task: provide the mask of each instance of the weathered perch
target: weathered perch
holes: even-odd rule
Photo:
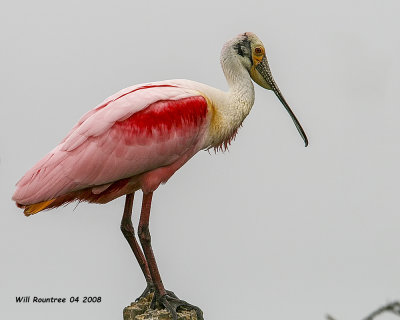
[[[373,312],[365,318],[362,320],[373,320],[378,316],[386,312],[391,313],[395,315],[400,316],[400,302],[398,301],[394,301],[396,302],[389,303],[379,308]],[[328,320],[336,320],[331,315],[327,315],[326,318]]]
[[[163,309],[150,309],[150,305],[153,295],[151,292],[147,297],[143,298],[136,302],[132,302],[130,306],[125,307],[123,311],[123,319],[126,320],[171,320],[172,318],[170,314],[167,310]],[[183,310],[178,312],[178,320],[197,320],[197,316],[194,310],[189,311]]]

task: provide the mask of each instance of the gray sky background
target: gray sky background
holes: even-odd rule
[[[151,221],[154,249],[165,285],[179,296],[203,309],[206,319],[323,319],[328,312],[339,320],[360,319],[381,304],[400,298],[399,211],[399,106],[400,1],[199,1],[195,2],[155,1],[38,1],[4,2],[0,14],[1,51],[0,168],[1,219],[0,228],[0,319],[122,319],[122,309],[141,293],[145,284],[138,266],[119,228],[124,202],[122,198],[105,205],[73,205],[25,218],[10,200],[16,181],[63,138],[81,115],[118,90],[137,83],[175,78],[187,78],[222,88],[227,88],[219,63],[220,50],[225,41],[244,31],[254,31],[264,42],[275,79],[309,136],[310,146],[305,148],[290,118],[273,93],[257,87],[255,105],[228,153],[216,155],[200,152],[155,193]],[[15,297],[23,295],[46,297],[102,296],[101,304],[15,304]],[[134,215],[137,220],[141,197],[138,193]]]

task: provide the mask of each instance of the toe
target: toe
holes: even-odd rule
[[[165,295],[161,297],[160,301],[164,306],[171,314],[173,320],[177,320],[177,316],[176,307],[168,301],[167,296],[168,295]]]
[[[202,313],[201,309],[196,306],[192,305],[187,302],[183,300],[178,299],[175,294],[171,293],[174,295],[166,294],[162,296],[157,299],[159,303],[163,305],[171,314],[173,320],[177,320],[177,316],[178,308],[189,311],[193,309],[196,313],[197,317],[198,320],[204,320],[203,315],[203,311]]]
[[[135,300],[136,302],[140,300],[141,298],[145,298],[150,294],[153,292],[154,292],[154,285],[150,283],[149,285],[148,283],[145,289],[141,295]]]
[[[174,298],[178,299],[178,298],[174,293],[173,291],[166,290],[167,295]]]

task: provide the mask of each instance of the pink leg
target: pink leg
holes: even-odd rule
[[[151,305],[154,309],[156,303],[163,305],[171,314],[173,320],[177,320],[177,309],[179,308],[191,310],[196,310],[198,320],[203,320],[203,313],[199,308],[179,299],[173,292],[165,290],[157,265],[151,245],[151,237],[149,229],[149,221],[152,197],[153,193],[152,192],[147,194],[143,194],[143,200],[141,213],[138,230],[138,233],[141,245],[149,267],[150,272],[155,288],[155,294]]]
[[[141,214],[138,229],[138,234],[143,250],[145,256],[148,263],[149,270],[154,284],[158,292],[161,296],[166,294],[164,286],[162,282],[155,258],[151,245],[151,237],[149,229],[149,220],[151,205],[152,197],[153,193],[143,194],[143,200]]]
[[[129,244],[141,268],[147,282],[147,286],[145,290],[142,294],[138,299],[147,295],[154,288],[151,276],[147,262],[143,253],[135,237],[134,229],[131,221],[133,203],[134,197],[134,193],[126,194],[126,198],[123,216],[121,222],[121,230]]]

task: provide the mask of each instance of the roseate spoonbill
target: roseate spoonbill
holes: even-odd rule
[[[254,89],[252,80],[261,86],[274,92],[289,113],[307,147],[308,141],[302,128],[280,91],[271,74],[263,44],[255,34],[248,32],[239,35],[225,44],[221,53],[221,65],[229,86],[229,91],[225,92],[197,82],[186,80],[171,80],[137,85],[124,89],[108,98],[98,106],[84,115],[61,143],[26,173],[18,183],[13,199],[27,216],[77,200],[104,204],[126,194],[126,200],[121,225],[121,229],[139,263],[148,284],[142,296],[154,291],[152,306],[163,306],[171,312],[173,319],[177,319],[177,307],[195,309],[199,319],[203,319],[201,309],[181,300],[164,288],[152,249],[149,228],[149,218],[153,192],[201,149],[226,149],[253,106],[254,100]],[[138,235],[141,245],[136,240],[131,220],[134,192],[141,189],[143,193],[142,207],[138,229]]]

